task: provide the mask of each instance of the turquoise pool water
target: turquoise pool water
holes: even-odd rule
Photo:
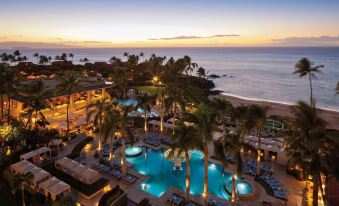
[[[158,197],[165,193],[170,187],[175,187],[185,191],[185,179],[186,175],[185,172],[186,164],[182,163],[183,171],[178,173],[172,173],[174,163],[166,159],[163,153],[165,149],[159,151],[148,148],[144,148],[144,154],[136,157],[128,157],[127,161],[134,164],[134,169],[140,173],[149,176],[150,178],[138,186],[138,188]],[[209,186],[209,193],[217,196],[221,198],[229,200],[230,198],[224,188],[224,184],[230,182],[232,176],[228,173],[223,171],[223,167],[216,164],[210,163],[208,168]],[[199,151],[193,151],[191,157],[191,195],[201,195],[203,188],[203,154]],[[247,185],[244,187],[252,187],[251,185]],[[250,188],[248,192],[253,191]]]
[[[128,99],[118,99],[118,103],[119,105],[130,106],[136,106],[137,104],[137,100],[135,99],[130,98]],[[138,108],[137,110],[141,115],[141,117],[144,117],[144,112],[146,111],[142,108]],[[149,114],[150,117],[156,117],[159,115],[156,112],[152,111]]]

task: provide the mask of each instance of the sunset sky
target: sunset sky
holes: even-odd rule
[[[16,45],[43,45],[50,47],[61,45],[88,47],[155,47],[198,46],[339,46],[339,0],[213,0],[126,0],[122,1],[106,0],[60,0],[56,1],[36,0],[11,0],[1,2],[0,11],[0,47]]]

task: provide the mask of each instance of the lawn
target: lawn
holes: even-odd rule
[[[163,87],[149,86],[137,86],[132,88],[142,93],[145,93],[146,92],[152,95],[155,94],[157,94],[159,90],[163,89]]]
[[[67,183],[73,188],[74,188],[81,193],[87,196],[90,196],[94,194],[100,190],[108,184],[109,180],[105,178],[102,178],[100,179],[96,182],[90,185],[84,183],[65,173],[61,171],[60,171],[54,167],[54,163],[52,163],[50,164],[45,166],[42,168],[49,172],[54,176],[63,181]]]

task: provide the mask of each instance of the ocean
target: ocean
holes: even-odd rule
[[[293,74],[295,64],[300,58],[307,57],[316,65],[325,65],[321,73],[317,74],[317,78],[313,82],[314,94],[317,106],[318,107],[339,111],[339,95],[335,95],[335,88],[336,84],[339,80],[339,47],[315,48],[305,48],[134,48],[105,48],[99,49],[95,48],[49,49],[19,49],[27,57],[34,62],[33,53],[37,52],[44,55],[51,56],[59,55],[63,52],[67,53],[72,52],[75,56],[74,60],[76,63],[80,59],[85,57],[89,58],[91,62],[98,61],[108,61],[112,55],[123,59],[123,52],[138,54],[143,51],[145,59],[154,53],[159,56],[164,56],[177,58],[185,55],[189,55],[193,61],[212,73],[226,76],[214,81],[216,85],[216,89],[222,90],[224,94],[236,96],[251,99],[293,104],[300,100],[309,101],[309,83],[307,78],[301,78]],[[10,50],[0,50],[0,53],[5,52],[13,52]]]

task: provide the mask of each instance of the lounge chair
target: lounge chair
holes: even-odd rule
[[[177,197],[173,200],[172,201],[172,205],[177,206],[178,206],[183,203],[184,199],[184,198],[176,196]]]
[[[172,202],[176,197],[173,193],[169,195],[169,196],[166,200],[167,203],[171,204]]]
[[[208,206],[214,206],[216,203],[216,201],[210,198],[208,198],[208,204],[207,202]]]

